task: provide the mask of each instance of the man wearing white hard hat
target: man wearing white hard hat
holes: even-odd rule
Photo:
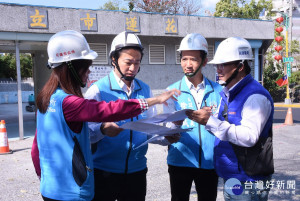
[[[248,62],[253,60],[252,49],[248,41],[239,37],[230,37],[220,43],[213,60],[208,63],[215,65],[219,78],[225,87],[222,92],[221,105],[216,115],[211,115],[209,110],[200,110],[187,112],[188,117],[201,124],[208,130],[216,136],[215,149],[215,161],[214,165],[219,176],[223,178],[225,183],[224,190],[224,196],[225,200],[257,200],[264,201],[268,199],[268,184],[274,171],[272,144],[272,125],[274,109],[273,105],[273,101],[268,91],[262,85],[252,78],[250,73],[251,69]]]
[[[213,160],[213,153],[215,136],[210,133],[201,125],[187,118],[182,122],[174,122],[166,126],[180,126],[183,128],[190,128],[191,130],[187,132],[181,133],[181,137],[179,141],[169,146],[167,161],[169,166],[169,172],[172,198],[171,201],[188,201],[190,196],[191,185],[194,181],[199,201],[215,201],[217,196],[217,191],[218,177],[214,169]],[[202,74],[201,69],[206,65],[207,61],[208,45],[206,39],[201,35],[197,33],[192,33],[184,37],[181,42],[179,49],[181,61],[181,66],[185,75],[182,79],[166,88],[169,89],[179,89],[182,95],[178,98],[178,102],[169,101],[168,106],[164,106],[164,112],[172,112],[187,109],[196,110],[203,107],[212,108],[213,112],[218,108],[220,99],[219,92],[223,89],[220,85],[208,79]]]
[[[156,107],[151,107],[146,112],[141,114],[137,117],[117,122],[95,123],[89,122],[90,136],[92,145],[93,159],[95,171],[95,195],[94,200],[113,201],[113,200],[132,201],[141,201],[145,200],[146,192],[146,172],[147,174],[146,155],[148,145],[138,147],[147,140],[147,135],[142,133],[130,130],[123,130],[118,126],[130,121],[134,121],[156,115]],[[109,102],[119,99],[148,98],[153,96],[150,87],[145,83],[135,77],[140,70],[140,66],[143,54],[143,48],[138,36],[129,32],[122,32],[113,39],[111,46],[110,56],[114,70],[107,76],[94,83],[87,91],[85,95],[86,99],[92,99]],[[168,144],[177,137],[169,137],[167,142],[164,138],[156,143],[164,143]]]

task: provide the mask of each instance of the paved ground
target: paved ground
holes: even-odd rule
[[[19,127],[18,104],[0,104],[0,120],[5,120],[6,124],[7,134],[8,132],[8,138],[12,140],[19,139]],[[24,137],[27,137],[34,136],[36,127],[35,124],[35,113],[26,111],[26,107],[27,103],[23,103],[22,110],[24,123],[23,124],[24,133]]]
[[[274,125],[274,147],[275,169],[276,172],[273,176],[274,182],[274,186],[270,193],[270,201],[293,201],[300,200],[300,145],[300,137],[299,133],[300,127],[298,123],[293,126],[286,126],[279,123]],[[39,181],[35,174],[30,155],[31,147],[33,138],[29,137],[24,140],[18,140],[15,138],[10,138],[9,145],[14,154],[4,155],[0,155],[0,165],[1,169],[0,174],[0,201],[23,201],[42,200],[39,193]],[[166,201],[170,200],[170,192],[166,161],[167,148],[157,145],[150,145],[147,155],[148,161],[148,182],[147,201]],[[4,111],[0,103],[0,120],[4,117],[7,122],[10,122],[10,113]],[[24,116],[29,115],[24,120],[28,118],[28,122],[34,121],[34,114],[24,113]],[[221,184],[218,193],[218,201],[223,200],[222,189]],[[197,201],[194,187],[191,192],[191,201]],[[31,128],[30,133],[34,134],[34,128]],[[294,181],[296,185],[292,185]],[[12,107],[8,105],[6,107]]]

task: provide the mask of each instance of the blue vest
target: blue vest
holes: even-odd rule
[[[40,190],[42,195],[48,198],[59,200],[91,200],[94,195],[94,178],[92,170],[93,169],[88,130],[87,123],[83,123],[83,127],[80,133],[74,133],[68,126],[63,115],[62,104],[65,97],[69,95],[65,93],[62,89],[58,88],[51,97],[47,112],[43,114],[38,111],[37,116],[37,139],[41,170],[41,175]],[[74,163],[85,163],[89,170],[83,165],[80,167],[84,167],[83,173],[88,175],[82,180],[83,184],[78,184],[76,181],[78,174],[75,175],[74,168]],[[80,146],[80,148],[84,158],[80,161],[74,158],[75,142],[73,138],[76,138]],[[79,177],[83,175],[80,172]]]
[[[188,132],[181,133],[181,137],[179,141],[170,145],[169,148],[167,160],[169,165],[185,167],[201,168],[206,169],[214,169],[213,160],[213,152],[214,146],[215,136],[206,130],[204,126],[197,123],[187,118],[183,123],[182,128],[191,128],[192,130]],[[189,88],[186,83],[184,76],[181,80],[175,83],[168,87],[169,90],[174,88],[178,89],[183,93],[177,98],[179,100],[175,104],[176,111],[184,109],[189,109],[198,110],[197,106],[196,101],[192,95]],[[217,110],[221,98],[219,92],[223,89],[220,85],[205,78],[205,89],[202,104],[201,102],[202,107],[204,106],[206,101],[207,106],[213,106],[213,113]]]
[[[124,130],[118,135],[114,137],[105,136],[104,138],[97,143],[97,147],[96,151],[93,155],[94,167],[106,171],[116,173],[131,173],[143,170],[147,167],[146,162],[147,160],[145,156],[148,148],[147,144],[137,149],[134,148],[137,147],[147,140],[147,134],[129,130]],[[114,76],[113,71],[109,75],[101,79],[94,83],[98,87],[100,92],[101,100],[106,102],[115,101],[119,99],[127,100],[130,99],[144,99],[150,97],[150,89],[148,85],[139,80],[134,79],[135,88],[130,97],[121,89]],[[143,113],[138,116],[133,118],[116,122],[119,126],[127,122],[131,121],[135,121],[141,119],[146,118],[146,113]]]
[[[259,94],[266,96],[271,103],[272,107],[272,111],[270,116],[260,136],[260,137],[268,137],[269,131],[272,127],[273,116],[274,110],[273,105],[273,101],[269,93],[261,84],[254,80],[250,74],[249,74],[241,80],[230,92],[228,103],[227,98],[223,92],[221,92],[222,99],[218,118],[221,120],[225,120],[221,113],[223,112],[225,103],[228,105],[228,120],[230,124],[241,125],[241,121],[242,119],[241,114],[244,104],[250,95]],[[227,141],[221,141],[216,137],[215,146],[215,167],[218,175],[225,179],[235,178],[241,181],[253,181],[263,179],[264,177],[260,175],[250,176],[247,175],[238,161],[233,149],[232,145]]]

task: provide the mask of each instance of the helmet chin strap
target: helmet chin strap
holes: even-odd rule
[[[236,69],[233,73],[225,82],[219,84],[226,87],[235,77],[236,79],[236,77],[238,74],[239,69],[242,67],[243,63],[243,61],[240,63],[239,63]]]
[[[119,66],[117,62],[113,61],[112,61],[115,65],[115,66],[120,74],[121,76],[121,80],[122,78],[127,81],[131,81],[135,79],[135,76],[131,77],[132,76],[125,76],[121,71]],[[139,73],[140,70],[140,66],[138,71]]]
[[[200,69],[201,69],[203,62],[203,60],[197,70],[193,73],[186,73],[184,74],[188,77],[192,77],[197,74]]]
[[[79,83],[82,88],[83,88],[87,85],[83,83],[78,74],[74,68],[71,62],[72,61],[67,61],[69,62],[66,62],[68,66],[68,67],[76,81]]]

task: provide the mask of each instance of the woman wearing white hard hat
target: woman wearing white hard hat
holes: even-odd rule
[[[40,165],[41,173],[40,191],[44,200],[91,200],[94,196],[94,179],[93,166],[87,122],[116,121],[133,117],[138,115],[149,107],[154,104],[161,103],[172,96],[176,91],[161,95],[156,98],[132,100],[118,100],[108,103],[84,99],[81,90],[86,84],[88,79],[89,69],[93,59],[97,58],[97,53],[90,49],[85,37],[79,32],[69,30],[57,33],[50,38],[48,45],[49,67],[53,69],[49,79],[37,97],[36,101],[38,110],[37,115],[37,136],[36,134],[40,162],[36,164]],[[38,153],[34,152],[33,158]]]
[[[146,155],[148,144],[138,147],[147,140],[147,135],[136,131],[119,129],[119,126],[130,121],[136,121],[142,119],[151,117],[157,113],[155,107],[150,107],[147,111],[136,117],[117,122],[95,123],[89,122],[90,135],[92,146],[95,175],[95,195],[94,200],[111,200],[134,201],[141,201],[145,200],[146,192],[146,185],[147,163]],[[127,32],[120,32],[113,40],[111,46],[110,56],[114,69],[110,74],[94,83],[88,90],[85,95],[86,98],[109,102],[120,98],[126,100],[132,98],[149,98],[153,96],[150,88],[147,84],[140,80],[135,78],[139,71],[143,54],[143,48],[138,36],[133,33]]]
[[[239,37],[230,37],[220,43],[213,60],[210,63],[215,65],[219,78],[225,86],[221,94],[221,104],[218,112],[218,116],[211,116],[210,113],[203,109],[187,113],[189,118],[203,125],[212,133],[216,136],[215,147],[214,151],[215,157],[214,165],[219,176],[224,179],[224,197],[226,201],[235,200],[257,200],[264,201],[268,200],[269,189],[267,183],[269,183],[274,170],[272,144],[272,125],[274,109],[273,101],[269,93],[260,83],[253,79],[250,73],[251,69],[248,62],[253,60],[252,49],[248,41]],[[249,189],[249,184],[253,184],[250,188]],[[260,186],[254,185],[260,183]]]
[[[183,122],[174,122],[179,126],[181,123],[181,127],[191,129],[189,131],[182,133],[179,141],[169,146],[167,160],[169,167],[168,171],[170,176],[170,181],[172,201],[187,201],[189,200],[192,183],[195,183],[195,188],[197,192],[198,201],[215,201],[217,196],[218,177],[214,169],[213,160],[213,154],[215,137],[202,126],[187,118]],[[168,106],[164,106],[164,112],[172,112],[187,109],[195,110],[206,107],[214,111],[218,108],[220,97],[219,92],[223,89],[220,85],[206,78],[201,71],[205,66],[207,62],[208,45],[206,39],[200,34],[196,33],[192,33],[185,36],[181,41],[179,49],[181,61],[181,65],[184,75],[182,79],[169,86],[168,89],[177,89],[182,91],[182,95],[178,98],[178,102],[174,102],[170,99]]]

